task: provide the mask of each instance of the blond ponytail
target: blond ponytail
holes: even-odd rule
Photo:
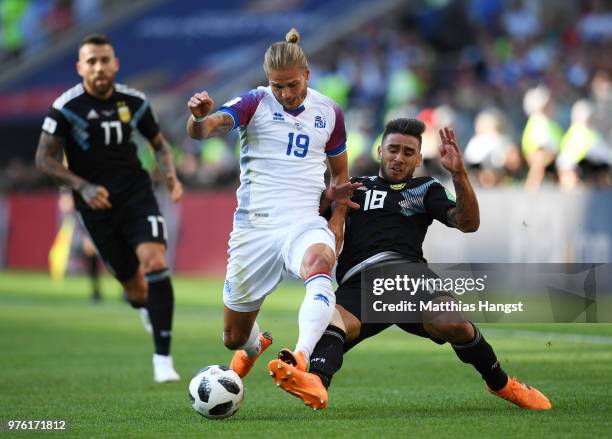
[[[271,70],[283,70],[296,67],[303,69],[308,68],[308,62],[304,53],[301,47],[298,43],[300,39],[300,34],[295,28],[291,28],[286,34],[284,42],[275,42],[267,49],[264,60],[264,69],[267,73]]]
[[[298,31],[294,28],[292,27],[287,33],[285,37],[286,42],[289,43],[294,44],[298,44],[298,43],[300,39],[300,35]]]

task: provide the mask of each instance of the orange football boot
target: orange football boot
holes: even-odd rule
[[[538,390],[521,382],[514,377],[509,377],[507,384],[500,391],[493,391],[487,385],[487,390],[491,393],[517,405],[522,408],[537,410],[550,410],[552,405],[548,398]]]
[[[303,372],[307,372],[309,369],[309,360],[305,353],[301,351],[294,352],[287,348],[283,348],[278,354],[278,359],[282,361],[295,367]]]
[[[271,361],[268,365],[268,370],[275,384],[287,392],[299,398],[308,406],[316,410],[324,409],[328,403],[328,394],[326,389],[317,375],[303,371],[299,368],[280,359],[276,359]]]
[[[248,356],[245,350],[236,350],[230,364],[230,369],[237,373],[241,379],[243,378],[249,373],[256,361],[267,348],[272,344],[273,340],[272,335],[268,332],[263,332],[259,334],[260,344],[260,350],[258,354],[252,357]]]

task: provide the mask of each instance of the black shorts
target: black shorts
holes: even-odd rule
[[[335,293],[336,299],[336,304],[341,306],[361,321],[361,273],[357,273],[337,288]],[[389,327],[395,325],[392,323],[361,323],[361,327],[359,336],[351,342],[346,344],[344,350],[346,352],[364,340],[381,332]],[[422,323],[397,323],[396,325],[401,329],[411,334],[430,339],[438,344],[444,344],[444,341],[431,336],[425,329]],[[441,295],[448,296],[447,293],[436,295],[431,295],[430,298],[434,298]]]
[[[79,213],[81,221],[93,242],[99,255],[109,270],[120,281],[128,280],[138,271],[139,263],[135,250],[138,245],[147,242],[156,242],[166,245],[167,232],[165,222],[160,213],[156,199],[151,189],[137,191],[127,200],[123,202],[114,202],[113,207],[109,210],[84,211]]]

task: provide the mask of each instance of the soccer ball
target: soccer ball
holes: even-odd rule
[[[189,395],[193,409],[206,418],[217,419],[225,418],[233,415],[239,408],[243,399],[244,394],[242,382],[240,378],[235,372],[224,366],[216,365],[211,365],[200,370],[192,379],[189,385]]]

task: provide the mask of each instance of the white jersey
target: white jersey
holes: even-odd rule
[[[234,128],[239,128],[241,144],[240,165],[240,186],[237,192],[238,205],[234,218],[234,225],[240,227],[276,227],[289,225],[293,222],[318,215],[321,192],[325,189],[324,176],[326,168],[326,157],[341,155],[346,149],[346,135],[342,111],[333,100],[310,88],[302,105],[294,110],[286,110],[274,97],[270,87],[260,87],[225,104],[218,110],[230,114],[234,121]]]

